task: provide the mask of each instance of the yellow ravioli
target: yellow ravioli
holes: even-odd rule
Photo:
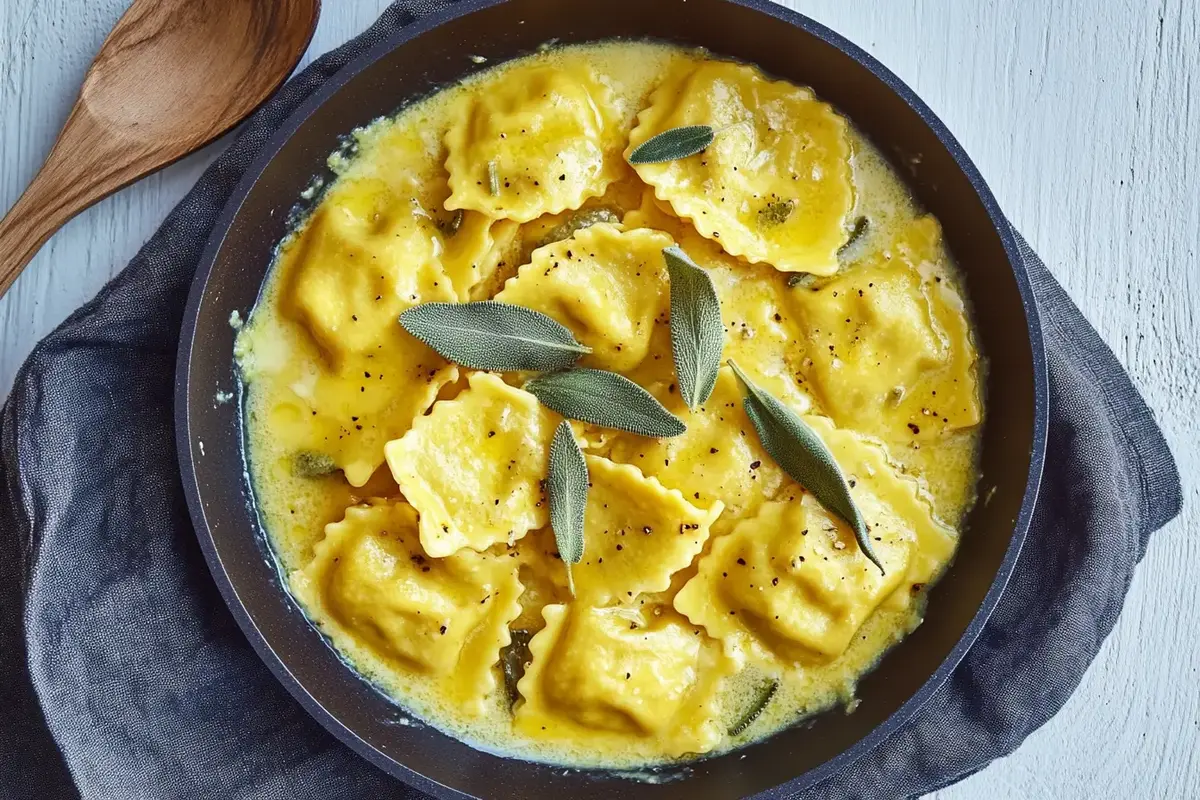
[[[743,409],[741,388],[729,368],[722,367],[712,397],[697,410],[689,410],[677,392],[656,392],[661,402],[687,425],[687,431],[678,437],[651,439],[630,434],[618,434],[610,451],[610,459],[635,465],[648,476],[656,477],[664,486],[678,490],[693,504],[706,508],[724,506],[724,511],[713,525],[715,533],[725,533],[734,521],[754,512],[767,497],[773,496],[785,482],[786,476],[764,451]]]
[[[284,311],[306,328],[321,351],[277,366],[292,373],[295,416],[308,425],[294,446],[330,455],[352,485],[362,485],[383,461],[383,444],[407,431],[413,419],[429,407],[441,386],[454,379],[457,369],[398,326],[398,313],[418,301],[454,299],[454,294],[434,254],[433,240],[407,222],[372,222],[372,208],[386,206],[387,188],[372,180],[367,185],[347,184],[337,206],[322,207],[281,256],[281,268],[290,270],[290,290],[284,300]]]
[[[780,81],[768,81],[756,68],[731,62],[705,61],[675,69],[655,92],[631,134],[628,153],[651,138],[675,127],[707,124],[718,131],[713,145],[697,156],[663,163],[634,165],[643,180],[655,187],[657,197],[670,203],[677,215],[690,220],[701,234],[716,241],[729,253],[785,271],[830,275],[838,269],[837,252],[847,238],[847,221],[854,204],[848,123],[829,106],[815,99],[811,90]]]
[[[347,509],[344,520],[327,525],[325,538],[314,546],[315,559],[292,579],[294,590],[327,633],[353,637],[398,668],[431,676],[454,703],[473,715],[484,711],[484,699],[498,687],[493,668],[501,648],[510,642],[508,624],[519,615],[522,589],[514,560],[467,551],[442,559],[426,558],[418,541],[416,511],[405,502],[377,500]]]
[[[570,328],[581,343],[593,349],[582,365],[615,371],[627,371],[637,366],[649,353],[652,338],[661,327],[669,343],[669,281],[662,251],[674,243],[668,235],[644,229],[626,232],[608,224],[598,224],[580,231],[574,237],[534,250],[531,263],[521,268],[516,278],[509,281],[495,300],[539,310]]]
[[[365,148],[384,159],[370,173],[337,182],[309,221],[284,248],[277,268],[287,274],[283,311],[308,331],[320,352],[312,354],[292,353],[274,366],[290,376],[293,401],[287,411],[308,426],[289,425],[297,434],[294,448],[328,454],[355,487],[363,484],[383,461],[383,444],[406,433],[413,419],[429,407],[441,386],[455,379],[457,369],[398,327],[398,314],[416,303],[465,299],[471,287],[495,270],[498,253],[493,233],[501,225],[475,213],[466,213],[454,235],[434,216],[444,194],[431,189],[426,143],[414,135],[388,137],[383,142],[365,133]]]
[[[797,289],[791,303],[808,343],[807,373],[824,408],[839,425],[870,433],[891,441],[925,440],[980,423],[981,403],[975,367],[978,356],[972,340],[962,299],[950,282],[938,222],[929,216],[910,222],[890,245],[816,290]]]
[[[503,82],[492,83],[466,96],[445,137],[451,194],[446,203],[446,209],[471,209],[495,217],[527,222],[546,214],[579,207],[589,197],[600,196],[622,173],[619,150],[623,143],[617,116],[611,106],[611,90],[597,78],[593,68],[584,61],[570,61],[555,65],[536,60],[508,71]]]
[[[514,723],[518,731],[537,740],[562,740],[611,746],[622,742],[640,747],[646,756],[708,752],[720,742],[725,729],[717,722],[717,693],[723,678],[736,672],[739,665],[692,625],[669,609],[657,608],[658,614],[628,607],[598,608],[572,604],[547,606],[543,612],[547,626],[531,640],[532,663],[518,685],[523,701],[517,706]]]
[[[689,234],[696,235],[694,228],[674,216],[668,203],[657,199],[653,187],[646,187],[643,191],[639,204],[625,215],[622,220],[623,227],[630,230],[644,228],[667,232],[678,242],[684,242]]]
[[[585,545],[582,563],[572,566],[577,598],[600,605],[612,601],[631,602],[639,593],[663,591],[669,587],[672,574],[688,566],[709,537],[711,524],[722,512],[719,501],[706,510],[692,505],[678,491],[666,489],[655,478],[647,478],[634,466],[614,463],[602,457],[586,456],[590,483],[585,514]]]
[[[635,232],[641,228],[668,230],[692,260],[708,272],[720,301],[725,332],[723,360],[733,359],[763,386],[802,414],[811,409],[811,398],[803,388],[800,367],[804,350],[801,329],[785,304],[786,294],[794,290],[786,286],[787,276],[765,265],[749,264],[726,253],[715,243],[698,235],[695,230],[682,225],[647,191],[640,207],[626,215],[625,226]],[[671,383],[674,379],[669,333],[655,340],[648,357],[630,376],[647,387],[656,383]]]
[[[487,373],[473,373],[468,388],[452,400],[437,403],[429,414],[418,418],[407,435],[386,445],[387,464],[404,495],[420,514],[420,541],[429,557],[444,557],[466,547],[482,550],[501,542],[514,543],[530,530],[546,526],[548,517],[541,484],[547,470],[548,448],[557,422],[531,395]]]
[[[953,531],[934,518],[915,481],[897,475],[882,450],[853,432],[837,430],[824,418],[808,417],[807,421],[828,445],[851,482],[853,498],[867,521],[874,549],[888,571],[884,575],[860,553],[852,530],[797,485],[761,507],[757,515],[739,522],[730,533],[715,540],[711,552],[700,560],[698,574],[675,596],[674,607],[710,634],[739,650],[744,648],[769,664],[785,668],[826,663],[841,655],[865,620],[893,593],[901,604],[911,584],[929,582],[954,551]]]

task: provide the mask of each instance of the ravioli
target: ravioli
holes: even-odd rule
[[[441,386],[455,379],[457,369],[395,325],[395,314],[417,301],[453,298],[453,293],[426,241],[404,223],[370,222],[388,190],[373,181],[364,186],[352,183],[339,193],[340,206],[319,210],[280,256],[291,280],[282,308],[308,332],[318,349],[308,353],[302,346],[272,358],[269,347],[259,348],[255,368],[289,375],[290,403],[278,411],[308,425],[289,425],[294,450],[329,456],[353,486],[362,486],[382,462],[384,442],[404,434],[415,417],[429,407]],[[392,229],[405,229],[415,257],[406,261],[400,252],[387,250],[399,234]]]
[[[293,581],[294,590],[315,614],[320,625],[332,634],[353,636],[398,668],[433,677],[455,704],[471,714],[483,713],[485,698],[498,687],[494,670],[501,648],[511,641],[508,624],[519,615],[522,589],[513,560],[467,551],[441,559],[426,558],[418,539],[416,511],[405,502],[376,500],[347,509],[344,520],[327,525],[325,538],[314,546],[314,559]]]
[[[805,367],[823,407],[840,425],[871,433],[891,441],[927,441],[980,422],[981,410],[976,365],[977,357],[961,296],[953,286],[941,243],[940,225],[928,215],[906,225],[891,244],[817,289],[796,291],[792,296],[794,312],[802,321],[804,339],[809,343]]]
[[[875,551],[887,571],[883,575],[860,551],[851,528],[795,484],[786,496],[764,504],[756,516],[740,521],[729,534],[716,540],[710,553],[700,560],[698,574],[675,595],[675,608],[709,633],[738,649],[745,648],[766,664],[783,669],[827,663],[842,655],[863,623],[895,591],[929,581],[954,550],[954,532],[936,520],[921,497],[917,482],[898,477],[887,463],[885,452],[854,434],[834,429],[827,421],[812,417],[806,420],[825,441],[849,477],[853,498],[866,520]]]
[[[587,198],[602,195],[610,184],[621,175],[620,149],[623,144],[616,113],[612,109],[610,90],[587,63],[574,63],[564,67],[535,61],[511,71],[504,81],[468,95],[445,137],[451,194],[446,203],[446,209],[470,209],[495,217],[527,222],[542,215],[579,207]]]
[[[723,731],[715,721],[721,680],[737,671],[739,663],[711,644],[701,632],[668,609],[647,613],[641,609],[551,605],[544,608],[545,628],[529,644],[534,659],[518,685],[523,702],[515,709],[515,728],[533,738],[568,738],[580,742],[644,740],[653,750],[673,756],[708,752],[720,741]]]
[[[473,373],[469,379],[469,388],[452,400],[437,403],[429,414],[418,419],[405,437],[387,444],[385,451],[388,464],[401,491],[420,514],[420,541],[428,557],[446,557],[464,548],[483,550],[498,543],[514,543],[530,530],[547,525],[547,513],[542,483],[547,467],[549,444],[558,420],[539,405],[533,396],[487,373]]]
[[[669,286],[663,251],[674,243],[665,233],[647,230],[622,231],[609,224],[596,224],[567,239],[535,250],[530,263],[495,297],[498,301],[527,307],[549,315],[572,330],[580,342],[593,350],[582,362],[586,366],[622,372],[633,369],[648,355],[656,331],[669,342]]]
[[[855,204],[848,125],[831,107],[815,99],[811,90],[764,78],[756,68],[734,62],[705,61],[675,69],[655,92],[631,133],[628,154],[651,138],[673,128],[705,124],[717,130],[713,144],[698,156],[662,163],[634,165],[639,174],[680,217],[690,220],[701,234],[718,242],[725,251],[753,262],[770,264],[780,271],[830,275],[838,269],[837,251],[847,241],[849,216]]]
[[[676,437],[655,440],[624,433],[616,437],[609,454],[613,460],[635,465],[648,476],[653,476],[665,486],[680,491],[688,501],[702,508],[724,507],[724,511],[713,525],[714,533],[725,533],[734,521],[755,510],[766,498],[774,495],[784,484],[787,477],[763,450],[743,409],[741,390],[732,372],[727,367],[721,369],[712,397],[698,409],[690,411],[676,392],[659,392],[659,399],[687,425],[686,433]]]
[[[582,562],[572,567],[577,599],[598,604],[615,601],[630,602],[640,593],[662,591],[668,588],[673,574],[689,565],[702,548],[709,535],[711,525],[724,508],[719,501],[706,510],[687,502],[679,492],[665,488],[655,478],[646,478],[635,466],[616,464],[602,457],[587,456],[590,486],[585,514],[585,547]]]

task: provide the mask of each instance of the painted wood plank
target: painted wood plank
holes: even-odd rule
[[[871,51],[912,86],[948,124],[987,177],[1003,207],[1040,252],[1131,372],[1159,416],[1180,461],[1187,494],[1184,517],[1155,537],[1114,634],[1065,710],[1011,757],[935,796],[939,800],[982,798],[1188,797],[1200,792],[1200,641],[1200,584],[1188,576],[1187,565],[1200,559],[1200,545],[1190,533],[1200,528],[1200,428],[1194,414],[1200,374],[1200,192],[1200,10],[1192,0],[959,0],[785,0],[785,4],[824,22]],[[122,268],[222,147],[219,143],[81,214],[52,240],[0,304],[0,397],[7,393],[17,369],[36,342]],[[0,5],[0,208],[11,206],[45,157],[94,52],[129,0],[8,0]],[[386,5],[385,0],[340,0],[328,3],[306,61],[364,29]]]

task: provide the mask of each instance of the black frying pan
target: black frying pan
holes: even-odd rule
[[[1028,526],[1044,459],[1047,393],[1046,369],[1033,295],[1010,229],[982,178],[944,126],[897,78],[861,50],[815,22],[762,0],[470,0],[447,12],[404,29],[337,73],[281,127],[249,170],[222,215],[196,276],[184,322],[178,365],[176,419],[183,481],[200,542],[221,592],[249,640],[282,683],[327,729],[374,764],[413,785],[441,797],[694,798],[698,800],[795,793],[861,756],[917,711],[948,676],[980,631],[1009,578]],[[925,623],[859,684],[860,708],[853,714],[831,713],[737,753],[703,760],[675,773],[676,782],[655,785],[599,774],[576,773],[482,753],[429,727],[397,724],[406,714],[349,670],[306,620],[282,586],[252,505],[243,462],[241,421],[237,404],[213,404],[213,393],[233,379],[231,310],[252,307],[293,204],[339,142],[339,136],[477,68],[465,56],[478,53],[496,64],[554,38],[566,43],[614,37],[661,37],[758,64],[770,73],[810,86],[854,121],[899,166],[920,202],[941,220],[949,247],[963,269],[975,310],[981,349],[989,358],[981,495],[989,499],[973,510],[955,563],[932,593]]]

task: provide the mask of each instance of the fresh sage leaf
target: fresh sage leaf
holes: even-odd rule
[[[569,422],[565,420],[556,429],[550,448],[547,488],[551,526],[554,532],[559,554],[566,568],[568,583],[571,593],[575,593],[571,565],[581,562],[584,551],[584,533],[585,513],[589,484],[589,475],[585,459],[575,439]]]
[[[500,181],[497,162],[493,160],[488,162],[487,168],[488,172],[489,191],[492,196],[498,196],[500,193]]]
[[[613,209],[605,207],[581,210],[573,214],[566,220],[554,228],[538,243],[537,248],[569,239],[580,231],[600,223],[617,224],[622,220]]]
[[[632,151],[628,158],[629,163],[634,165],[660,163],[683,159],[698,154],[711,145],[715,137],[715,130],[706,124],[674,128],[663,132],[647,140]]]
[[[860,241],[869,229],[870,225],[869,218],[862,216],[857,219],[853,228],[846,242],[838,250],[839,255],[843,254]]]
[[[510,630],[510,644],[501,649],[500,654],[502,670],[510,711],[520,697],[517,685],[524,675],[526,665],[532,661],[532,656],[529,649],[529,643],[534,634],[524,629]]]
[[[727,730],[729,737],[738,736],[750,727],[763,713],[779,689],[778,681],[771,679],[763,685],[746,711]]]
[[[681,248],[674,246],[663,250],[668,270],[670,283],[670,329],[675,369],[681,394],[690,409],[695,409],[708,400],[712,393],[718,376],[724,338],[720,303],[710,276],[705,270],[693,262]]]
[[[333,458],[327,454],[315,451],[299,451],[292,457],[292,469],[294,474],[300,477],[313,478],[332,474],[337,468]]]
[[[668,411],[646,390],[624,377],[610,372],[592,369],[571,369],[538,376],[525,384],[524,389],[535,395],[543,405],[565,417],[612,429],[625,431],[648,437],[672,437],[686,432],[686,426]]]
[[[545,314],[524,307],[492,301],[466,303],[426,303],[412,307],[401,314],[400,323],[407,331],[450,361],[472,369],[494,371],[549,371],[568,367],[590,350],[576,341],[570,330]]]
[[[743,405],[766,451],[790,477],[811,493],[825,508],[845,521],[854,531],[860,550],[884,574],[884,568],[872,548],[866,523],[852,498],[848,484],[832,454],[812,429],[794,412],[780,401],[754,384],[731,359],[730,364],[746,392]]]

